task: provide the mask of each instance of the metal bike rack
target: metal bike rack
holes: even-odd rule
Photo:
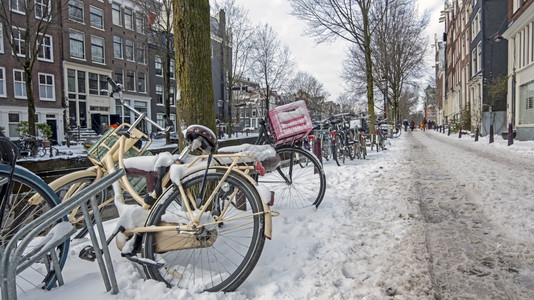
[[[96,194],[109,186],[125,174],[124,170],[120,169],[96,182],[53,208],[25,226],[16,233],[4,249],[0,249],[2,255],[0,263],[0,283],[2,299],[16,299],[16,275],[36,261],[47,255],[51,256],[53,269],[56,275],[59,285],[64,284],[56,253],[54,249],[70,237],[77,230],[69,224],[73,228],[68,233],[57,239],[47,242],[42,248],[30,253],[24,253],[25,249],[34,238],[45,228],[53,224],[77,207],[81,207],[86,225],[95,253],[106,290],[114,294],[118,294],[118,287],[106,238],[99,209],[95,198]],[[89,199],[100,241],[100,246],[91,219],[88,204]],[[59,222],[56,226],[65,222]]]

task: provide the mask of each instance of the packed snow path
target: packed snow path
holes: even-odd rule
[[[473,144],[451,143],[449,138],[426,132],[404,135],[411,146],[405,160],[413,167],[413,180],[416,184],[424,226],[429,257],[429,269],[432,280],[434,292],[437,299],[530,299],[534,293],[534,228],[524,221],[532,218],[534,207],[534,183],[524,178],[532,178],[534,167],[534,161],[509,152],[482,151]]]

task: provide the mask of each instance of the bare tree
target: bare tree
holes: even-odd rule
[[[28,133],[33,136],[36,136],[35,115],[35,96],[33,86],[33,71],[38,58],[47,55],[54,55],[51,53],[47,53],[43,45],[48,42],[49,34],[60,31],[60,25],[59,24],[62,12],[61,5],[52,6],[55,1],[29,1],[4,1],[0,10],[0,21],[3,26],[4,39],[10,47],[16,61],[23,71],[23,77],[26,87],[25,91],[28,105]]]
[[[262,24],[257,26],[253,39],[254,43],[252,50],[252,54],[253,64],[251,72],[255,78],[264,85],[265,91],[265,101],[263,114],[269,110],[269,99],[272,91],[281,89],[288,80],[292,73],[295,65],[287,45],[282,45],[275,31],[267,24]]]
[[[208,0],[197,0],[193,1],[185,0],[173,0],[174,24],[174,42],[176,54],[176,61],[177,73],[179,77],[180,99],[177,104],[178,111],[182,115],[184,123],[188,125],[195,124],[201,124],[210,128],[215,132],[216,127],[215,120],[215,109],[213,103],[213,93],[211,63],[210,40],[210,9]]]
[[[424,12],[422,16],[418,16],[417,8],[414,0],[398,0],[390,3],[387,9],[386,17],[377,29],[376,39],[373,39],[373,56],[376,66],[375,71],[375,84],[379,84],[380,79],[383,84],[381,88],[386,95],[388,104],[391,108],[392,114],[389,118],[398,121],[400,117],[399,107],[403,90],[406,84],[412,84],[414,79],[418,79],[422,76],[421,72],[427,50],[428,40],[424,35],[424,30],[428,26],[429,18],[428,12]]]
[[[232,117],[233,99],[233,94],[231,90],[238,80],[242,79],[246,73],[250,72],[251,66],[251,49],[252,45],[253,26],[250,21],[248,15],[248,11],[243,6],[235,4],[235,0],[222,0],[212,3],[212,13],[222,10],[226,13],[226,28],[227,26],[226,39],[227,43],[229,43],[228,47],[223,47],[224,52],[221,64],[227,72],[226,78],[228,91],[228,117],[227,121],[228,127],[228,133],[230,137],[233,132],[233,121]]]
[[[292,14],[307,22],[308,26],[306,32],[316,37],[318,43],[340,39],[350,42],[359,48],[361,52],[365,54],[365,59],[368,111],[370,115],[370,130],[374,133],[375,125],[374,100],[373,73],[373,67],[371,41],[372,34],[380,23],[384,15],[389,1],[384,0],[385,6],[380,1],[368,0],[343,0],[339,1],[327,0],[290,0],[292,7]]]
[[[288,83],[286,87],[286,92],[292,96],[292,98],[304,100],[309,110],[313,112],[319,112],[323,102],[329,97],[329,93],[325,89],[323,84],[317,80],[314,76],[310,74],[305,72],[299,71]]]

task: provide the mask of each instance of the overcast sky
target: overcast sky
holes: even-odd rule
[[[297,64],[297,70],[306,72],[312,75],[320,81],[324,85],[326,90],[333,96],[328,100],[335,100],[344,89],[343,82],[340,77],[347,47],[347,43],[339,41],[331,44],[326,44],[316,45],[312,38],[303,36],[303,31],[305,27],[304,22],[291,15],[290,16],[291,7],[288,0],[236,0],[236,3],[246,8],[249,12],[249,17],[254,24],[268,22],[278,34],[283,43],[288,45]],[[420,12],[426,9],[431,10],[431,23],[427,29],[427,33],[429,37],[429,49],[434,40],[434,34],[441,36],[443,29],[443,23],[438,23],[439,13],[443,8],[443,0],[418,0]],[[427,66],[428,72],[433,72],[432,66],[434,58],[433,50],[431,50],[427,60]]]

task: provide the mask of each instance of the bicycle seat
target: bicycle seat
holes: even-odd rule
[[[200,125],[190,125],[185,132],[185,138],[187,142],[191,143],[199,137],[202,137],[200,149],[204,151],[209,149],[210,152],[215,152],[217,148],[217,139],[215,135],[212,130],[207,127]]]

